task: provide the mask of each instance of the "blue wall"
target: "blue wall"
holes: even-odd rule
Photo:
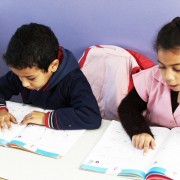
[[[152,59],[156,62],[156,55],[152,48],[154,39],[160,27],[176,16],[180,16],[180,0],[6,0],[0,2],[0,75],[4,74],[8,69],[2,61],[2,55],[5,51],[10,38],[17,28],[23,24],[34,22],[41,23],[50,26],[57,36],[60,44],[69,49],[74,53],[77,58],[79,58],[87,47],[98,44],[107,44],[116,45],[133,49],[143,54]]]

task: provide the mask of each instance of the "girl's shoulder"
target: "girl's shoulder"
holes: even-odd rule
[[[146,78],[155,79],[159,81],[163,81],[162,78],[159,68],[159,67],[160,66],[156,65],[152,67],[144,70],[142,70],[139,72],[133,75],[134,78],[144,78],[142,79]]]

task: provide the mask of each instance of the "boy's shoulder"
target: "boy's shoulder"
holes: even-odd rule
[[[72,71],[67,74],[64,78],[66,80],[87,80],[83,72],[79,69],[76,69]]]

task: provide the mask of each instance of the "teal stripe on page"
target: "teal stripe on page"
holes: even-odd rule
[[[17,145],[22,147],[26,144],[25,143],[15,140],[13,140],[9,143],[15,145]]]
[[[131,175],[138,176],[144,178],[145,178],[146,175],[143,171],[131,169],[122,169],[120,173],[119,172],[118,176],[124,176]]]
[[[166,171],[167,170],[161,167],[154,167],[150,169],[147,175],[156,173],[160,174],[165,175]]]
[[[8,143],[9,142],[3,139],[0,139],[0,144],[4,145],[5,147]]]
[[[81,165],[80,168],[86,170],[94,171],[104,173],[107,171],[107,168],[105,168],[93,166],[88,165],[84,164],[85,165]]]
[[[60,155],[56,153],[49,152],[39,149],[37,149],[36,152],[37,153],[42,155],[51,157],[56,158],[58,158]]]
[[[40,149],[37,149],[35,152],[42,155],[51,157],[56,158],[60,157],[59,156],[59,154],[45,151]],[[18,145],[16,146],[24,147],[26,144],[22,142],[15,140],[13,140],[9,143],[12,145]],[[29,150],[28,148],[27,150]]]

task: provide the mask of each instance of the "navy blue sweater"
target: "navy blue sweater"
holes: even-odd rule
[[[50,112],[46,114],[46,126],[56,129],[67,129],[71,130],[76,129],[95,129],[100,127],[101,123],[101,117],[98,105],[96,100],[93,94],[90,86],[86,78],[80,69],[77,61],[71,52],[63,48],[63,59],[57,71],[53,75],[46,85],[39,90],[30,90],[22,86],[22,84],[18,77],[13,72],[9,71],[7,74],[0,78],[0,107],[4,107],[6,105],[5,101],[10,99],[14,95],[21,94],[23,102],[24,103],[43,108],[44,109],[50,109],[55,111]]]

